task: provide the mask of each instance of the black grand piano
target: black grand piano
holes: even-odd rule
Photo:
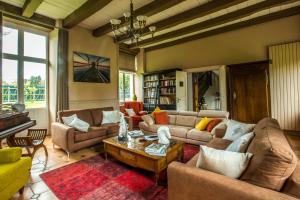
[[[10,112],[6,113],[1,113],[0,116],[0,149],[1,147],[1,141],[6,138],[10,136],[14,135],[17,133],[27,129],[36,125],[36,121],[35,120],[31,120],[29,116],[28,117],[29,112]]]

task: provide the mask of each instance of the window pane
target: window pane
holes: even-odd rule
[[[120,102],[124,102],[124,98],[123,85],[123,73],[119,73],[119,100]]]
[[[31,108],[46,107],[46,64],[40,63],[28,62],[24,62],[24,99],[26,107],[27,108]]]
[[[19,30],[6,27],[3,27],[3,53],[5,53],[17,55],[18,53],[18,31]]]
[[[2,73],[2,102],[3,104],[8,103],[16,103],[18,100],[18,80],[17,76],[18,72],[18,62],[15,60],[3,59],[2,62],[3,62]]]
[[[133,94],[133,74],[129,74],[125,73],[124,75],[125,75],[124,85],[125,91],[125,100],[128,101],[132,100]]]
[[[39,35],[27,32],[24,32],[24,55],[26,56],[38,58],[46,59],[46,36]]]

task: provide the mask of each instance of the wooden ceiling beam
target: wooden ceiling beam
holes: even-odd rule
[[[0,2],[0,11],[2,11],[4,16],[7,17],[19,20],[36,25],[51,29],[53,29],[55,25],[56,21],[57,20],[35,13],[34,13],[30,19],[26,18],[27,17],[22,16],[23,10],[22,8],[5,3],[1,1]]]
[[[236,30],[247,27],[275,20],[282,18],[289,17],[295,15],[300,14],[300,6],[299,6],[287,9],[273,13],[255,18],[248,20],[223,27],[197,34],[190,36],[177,40],[165,43],[160,44],[155,46],[149,47],[145,49],[147,52],[163,48],[169,47],[180,44],[200,39],[231,31]]]
[[[35,12],[40,5],[43,1],[44,0],[26,0],[23,6],[22,16],[29,18],[32,17]]]
[[[139,53],[139,49],[130,49],[128,45],[124,43],[120,44],[119,45],[119,51],[123,53],[135,56]]]
[[[71,28],[75,26],[98,11],[100,10],[112,1],[113,0],[87,0],[83,5],[78,8],[64,19],[63,22],[63,26],[66,28]]]
[[[165,19],[150,25],[152,26],[152,25],[156,26],[156,31],[160,31],[186,22],[191,20],[205,16],[219,11],[246,1],[248,0],[216,0],[209,2],[191,9]],[[125,42],[130,40],[131,39],[126,36],[118,40],[118,42]],[[141,36],[143,36],[151,34],[146,28],[141,34]]]
[[[146,39],[139,42],[138,45],[134,44],[133,44],[128,47],[134,49],[164,41],[165,40],[171,39],[198,31],[199,31],[216,26],[229,22],[245,17],[263,10],[291,2],[291,0],[268,0],[261,2],[230,13],[198,23],[184,28],[173,31],[160,35],[156,36],[153,38]]]
[[[149,17],[163,11],[176,5],[184,1],[185,0],[155,0],[150,3],[134,11],[136,16],[140,15],[144,15]],[[93,34],[95,37],[99,37],[112,31],[111,24],[109,23],[106,24],[93,30]],[[119,20],[121,20],[121,26],[128,25],[128,23],[125,23],[124,17],[120,17]]]

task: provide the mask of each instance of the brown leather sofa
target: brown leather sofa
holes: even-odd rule
[[[103,139],[117,135],[119,128],[119,124],[107,124],[101,125],[102,121],[103,115],[102,111],[110,111],[114,109],[111,107],[106,107],[104,108],[85,109],[77,110],[67,110],[58,112],[58,122],[51,123],[51,129],[52,139],[53,145],[57,145],[63,149],[68,153],[76,151],[80,149],[84,148],[100,143]],[[87,133],[76,130],[76,129],[63,124],[62,117],[66,116],[70,116],[77,113],[77,117],[82,120],[89,123],[90,125],[89,131]]]
[[[290,200],[300,198],[300,167],[297,156],[294,154],[276,120],[269,118],[265,118],[256,125],[254,130],[255,136],[248,147],[247,152],[251,152],[253,156],[248,167],[239,180],[230,178],[225,176],[195,167],[198,158],[198,154],[193,157],[187,164],[176,162],[171,163],[168,168],[168,196],[170,200],[183,200],[181,199],[198,200],[204,199],[207,200],[262,200],[277,200],[282,199]],[[215,138],[206,145],[217,149],[225,149],[232,142],[219,138]]]
[[[156,134],[159,127],[163,126],[167,126],[170,128],[170,132],[173,139],[181,140],[186,143],[195,144],[205,144],[213,139],[214,135],[219,131],[223,132],[227,129],[224,122],[223,126],[216,129],[211,132],[205,131],[200,131],[195,129],[195,125],[204,117],[213,118],[219,118],[226,122],[229,116],[229,112],[225,111],[203,110],[199,112],[185,111],[169,111],[167,110],[169,121],[168,125],[163,125],[157,124],[149,125],[145,122],[140,122],[139,125],[140,129],[145,133],[150,134]]]

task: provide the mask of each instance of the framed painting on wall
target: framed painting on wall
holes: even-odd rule
[[[74,82],[80,82],[101,83],[110,83],[110,58],[103,57],[101,56],[97,56],[84,53],[77,52],[73,52],[73,74]]]

